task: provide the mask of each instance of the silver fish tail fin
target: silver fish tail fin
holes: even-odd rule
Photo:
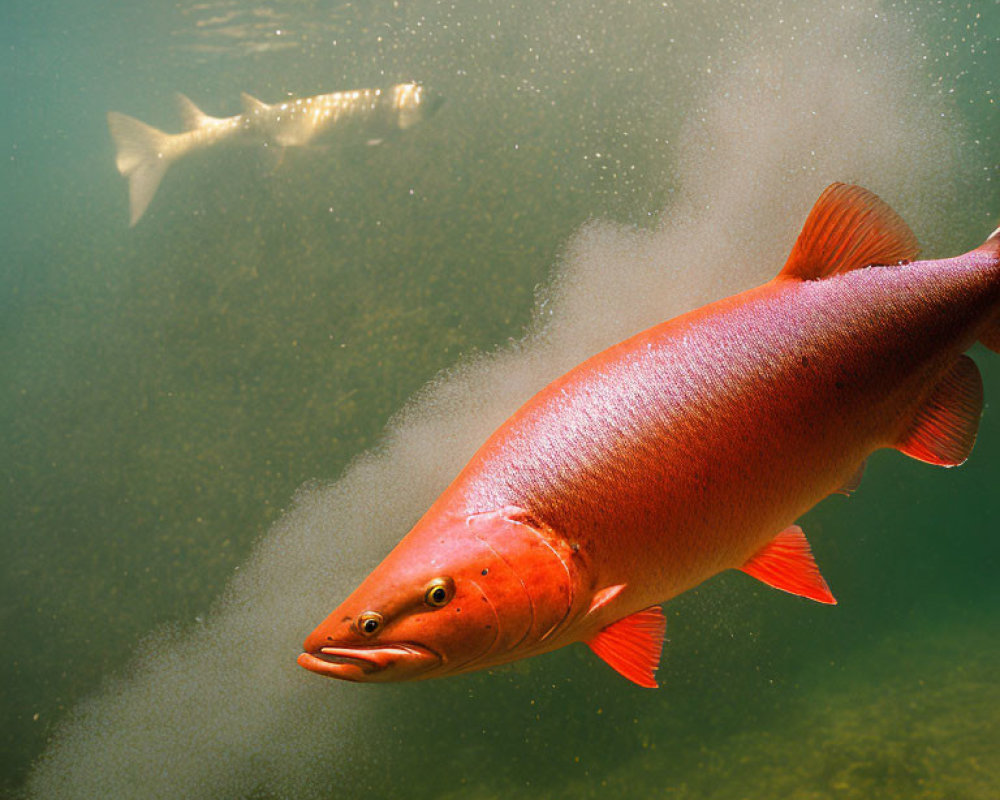
[[[130,226],[135,225],[147,208],[170,162],[166,152],[170,135],[129,116],[116,112],[109,112],[107,116],[109,129],[116,148],[116,164],[119,172],[129,180],[130,207]]]

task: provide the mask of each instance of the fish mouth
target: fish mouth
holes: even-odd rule
[[[296,662],[305,669],[334,678],[357,682],[383,682],[416,679],[442,662],[442,658],[435,652],[425,647],[410,642],[378,646],[325,646],[309,652],[303,652]]]

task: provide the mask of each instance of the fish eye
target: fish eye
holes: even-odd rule
[[[384,622],[382,615],[373,611],[367,611],[359,615],[357,622],[357,628],[362,635],[371,636],[380,630]]]
[[[454,594],[454,582],[449,578],[436,578],[427,585],[424,596],[425,603],[430,606],[436,608],[444,607],[452,598]]]

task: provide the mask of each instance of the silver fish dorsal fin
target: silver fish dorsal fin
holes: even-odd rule
[[[185,130],[194,130],[220,121],[220,120],[205,113],[192,101],[185,95],[179,92],[175,92],[175,99]]]
[[[270,110],[271,106],[245,92],[241,93],[241,101],[243,112],[246,116],[251,117],[255,115],[259,116],[266,113]]]

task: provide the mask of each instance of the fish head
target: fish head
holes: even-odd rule
[[[389,91],[389,98],[391,109],[395,116],[396,124],[399,129],[405,130],[425,120],[434,114],[444,102],[443,95],[419,83],[405,83],[393,86]]]
[[[349,681],[380,682],[427,679],[485,668],[557,647],[558,634],[571,616],[576,589],[571,550],[516,508],[478,514],[425,517],[334,612],[307,637],[297,663],[313,672]]]

